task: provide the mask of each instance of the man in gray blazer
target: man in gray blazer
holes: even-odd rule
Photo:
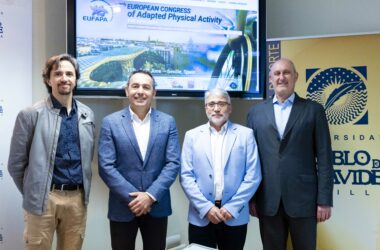
[[[48,97],[21,111],[18,115],[15,124],[11,144],[8,163],[8,170],[21,194],[23,201],[25,228],[24,233],[25,249],[32,250],[45,250],[52,249],[52,244],[55,232],[57,237],[57,249],[64,249],[81,250],[86,226],[87,206],[89,199],[92,172],[91,166],[94,150],[94,138],[95,134],[94,115],[91,109],[74,98],[73,93],[80,75],[79,66],[75,58],[67,54],[52,56],[47,60],[43,73],[43,79],[49,93]]]
[[[298,74],[292,61],[284,58],[275,62],[272,66],[269,76],[274,88],[275,96],[255,106],[249,111],[247,123],[254,131],[258,146],[262,167],[262,183],[251,202],[251,215],[258,215],[260,222],[260,231],[264,249],[286,249],[287,236],[290,231],[293,249],[298,250],[316,249],[316,228],[317,222],[322,222],[330,218],[333,201],[333,175],[331,142],[328,125],[323,107],[315,102],[301,98],[294,92],[295,84],[298,78]]]
[[[135,249],[135,240],[138,229],[140,229],[143,241],[144,249],[151,250],[164,250],[166,243],[167,217],[172,213],[171,206],[169,188],[176,178],[180,165],[180,158],[178,134],[174,118],[150,107],[156,93],[154,79],[150,72],[139,70],[131,73],[125,90],[131,106],[107,116],[103,120],[100,134],[98,151],[99,174],[110,190],[109,197],[109,206],[108,217],[110,221],[111,241],[113,250],[119,250]]]

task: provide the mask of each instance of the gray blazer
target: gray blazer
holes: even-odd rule
[[[292,217],[304,217],[315,216],[317,205],[333,206],[333,171],[331,141],[328,125],[323,107],[315,102],[301,98],[297,94],[284,133],[283,140],[279,139],[274,115],[273,100],[269,99],[253,107],[248,114],[248,126],[253,129],[257,141],[262,170],[262,182],[255,196],[257,210],[260,215],[272,216],[277,213],[281,199],[288,215]]]
[[[50,190],[53,173],[55,159],[55,155],[61,123],[61,118],[59,115],[59,109],[54,109],[50,96],[47,98],[20,112],[17,117],[14,128],[10,149],[8,164],[8,170],[16,185],[23,197],[23,208],[28,211],[37,215],[41,215],[47,209],[48,194]],[[80,141],[81,161],[83,176],[83,182],[85,194],[85,204],[88,205],[91,181],[91,166],[94,150],[94,142],[95,132],[94,115],[91,109],[78,101],[76,101],[78,109],[78,126]]]

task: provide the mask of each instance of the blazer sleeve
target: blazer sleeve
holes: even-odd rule
[[[29,158],[29,153],[31,146],[33,138],[36,121],[35,117],[32,112],[25,110],[19,113],[16,120],[11,141],[9,157],[8,162],[8,170],[10,175],[13,179],[19,191],[23,194],[23,182],[25,171],[28,166]]]
[[[206,216],[208,211],[215,205],[205,197],[201,191],[197,183],[197,178],[195,174],[193,162],[193,154],[194,150],[198,150],[193,147],[193,143],[194,133],[186,132],[182,150],[181,161],[181,167],[180,182],[185,194],[192,205],[197,209],[198,213],[200,219],[202,219]]]
[[[232,215],[234,218],[238,218],[240,212],[243,208],[250,200],[255,193],[259,186],[262,178],[261,173],[261,168],[260,161],[258,153],[257,146],[252,130],[249,130],[249,133],[245,135],[246,139],[246,155],[245,168],[240,170],[245,171],[244,177],[237,191],[232,197],[224,206]]]
[[[100,130],[98,150],[98,168],[100,177],[101,177],[110,190],[112,192],[119,196],[123,200],[128,203],[132,200],[128,193],[132,192],[138,192],[139,190],[135,187],[128,181],[124,178],[116,168],[117,156],[117,152],[114,139],[118,138],[112,134],[112,121],[107,117],[103,119],[102,125]]]
[[[329,131],[328,122],[326,118],[325,112],[322,106],[318,104],[316,119],[314,139],[317,160],[318,182],[318,191],[317,204],[320,205],[333,206],[333,176],[334,174],[332,160],[332,153],[330,133]]]
[[[169,124],[168,138],[165,151],[164,149],[165,157],[165,164],[162,169],[160,173],[156,179],[149,187],[149,188],[145,191],[154,196],[158,203],[164,195],[168,192],[168,190],[177,177],[180,167],[180,150],[178,138],[178,133],[175,122],[174,118],[170,117]]]

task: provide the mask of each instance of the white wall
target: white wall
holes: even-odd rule
[[[33,89],[33,101],[36,101],[46,96],[46,88],[42,81],[42,69],[47,58],[55,54],[61,53],[66,51],[66,0],[33,0],[33,45],[33,75],[32,79]]]
[[[380,8],[380,1],[376,0],[367,0],[363,1],[351,0],[272,0],[266,0],[267,4],[267,38],[274,38],[297,37],[341,34],[366,33],[380,32],[380,19],[378,16],[378,11]]]
[[[353,0],[321,0],[317,1],[305,0],[267,0],[267,37],[271,38],[358,33],[367,33],[380,31],[380,20],[376,12],[380,7],[380,1],[376,0],[357,1]],[[44,62],[49,56],[66,51],[65,11],[66,7],[65,0],[33,0],[33,101],[43,98],[46,94],[46,90],[41,78],[41,74]],[[93,185],[88,213],[88,219],[86,235],[84,246],[84,250],[103,250],[110,249],[108,222],[106,218],[107,208],[108,190],[98,176],[97,165],[93,165]],[[180,138],[182,142],[185,131],[207,121],[203,109],[202,100],[168,100],[160,99],[155,103],[158,109],[171,114],[176,117]],[[168,235],[180,233],[182,242],[187,242],[187,201],[177,181],[172,188],[173,215],[169,217]],[[127,101],[120,99],[95,99],[83,98],[80,100],[89,105],[96,112],[96,125],[99,130],[101,119],[106,115],[127,105]],[[238,123],[245,124],[246,113],[254,101],[233,100],[233,109],[232,120]],[[261,249],[257,219],[253,219],[249,225],[246,245],[246,249]],[[137,249],[142,249],[139,242]]]
[[[0,151],[0,204],[0,250],[17,249],[23,249],[22,237],[23,233],[23,220],[22,197],[7,170],[9,152],[12,133],[17,115],[20,110],[31,104],[32,100],[30,78],[32,71],[32,3],[28,0],[0,0],[0,72],[1,78],[0,85],[1,89],[0,94],[0,131],[1,136]]]

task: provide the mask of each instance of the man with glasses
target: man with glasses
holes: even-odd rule
[[[184,191],[190,201],[188,217],[189,225],[189,242],[223,250],[238,250],[244,248],[249,217],[249,208],[248,203],[260,184],[261,178],[260,164],[257,147],[252,130],[229,121],[229,116],[232,110],[230,98],[227,92],[222,89],[213,89],[205,93],[205,110],[209,121],[205,124],[188,131],[185,136],[182,153],[182,160],[180,181]]]

